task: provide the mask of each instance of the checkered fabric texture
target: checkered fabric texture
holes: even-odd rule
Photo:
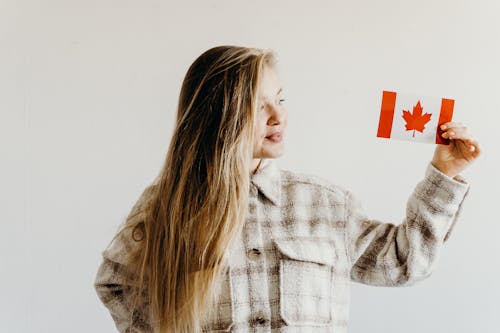
[[[397,224],[371,219],[365,214],[361,205],[351,192],[317,176],[280,169],[274,159],[264,159],[256,173],[252,174],[248,211],[243,231],[228,256],[229,267],[221,284],[221,293],[213,318],[202,325],[205,332],[324,332],[347,333],[351,281],[378,286],[407,286],[428,277],[436,267],[443,246],[460,214],[462,204],[469,191],[469,184],[461,177],[450,178],[428,163],[424,178],[417,185],[407,201],[406,216]],[[119,332],[152,332],[148,319],[148,308],[146,299],[131,317],[129,300],[127,296],[128,287],[122,283],[127,273],[127,253],[136,245],[126,234],[109,245],[102,253],[103,257],[95,279],[95,288],[100,299],[109,311]],[[133,208],[132,212],[143,202],[148,193],[148,186]]]

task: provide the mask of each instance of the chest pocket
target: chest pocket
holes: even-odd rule
[[[280,313],[283,320],[289,325],[330,326],[333,322],[332,313],[334,268],[337,258],[334,245],[331,240],[311,237],[301,237],[299,238],[279,238],[273,240],[279,254],[279,278],[280,300]]]

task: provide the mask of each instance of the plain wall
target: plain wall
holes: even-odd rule
[[[365,210],[371,217],[398,224],[404,217],[406,201],[432,157],[434,145],[384,140],[375,137],[383,89],[456,99],[455,120],[464,122],[483,146],[483,156],[462,174],[472,185],[460,219],[446,245],[436,271],[427,280],[408,288],[384,288],[353,284],[349,332],[498,332],[500,288],[498,201],[500,194],[499,168],[500,80],[500,1],[264,1],[54,0],[40,1],[0,0],[0,138],[2,223],[0,249],[0,332],[114,332],[114,323],[92,288],[102,252],[142,191],[160,171],[172,133],[179,90],[185,71],[198,55],[210,47],[225,44],[271,48],[279,55],[279,71],[289,118],[285,155],[277,161],[282,168],[319,175],[351,190],[362,200]]]

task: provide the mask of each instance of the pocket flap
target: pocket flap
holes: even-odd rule
[[[275,238],[273,241],[279,251],[288,257],[295,260],[306,261],[318,263],[333,266],[338,258],[335,249],[334,242],[330,239],[314,237],[296,237],[292,238],[288,237],[289,238]]]

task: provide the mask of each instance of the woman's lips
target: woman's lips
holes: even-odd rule
[[[271,135],[266,137],[266,139],[267,139],[273,142],[280,142],[282,139],[282,133],[280,132],[276,132],[278,133],[275,133]]]

